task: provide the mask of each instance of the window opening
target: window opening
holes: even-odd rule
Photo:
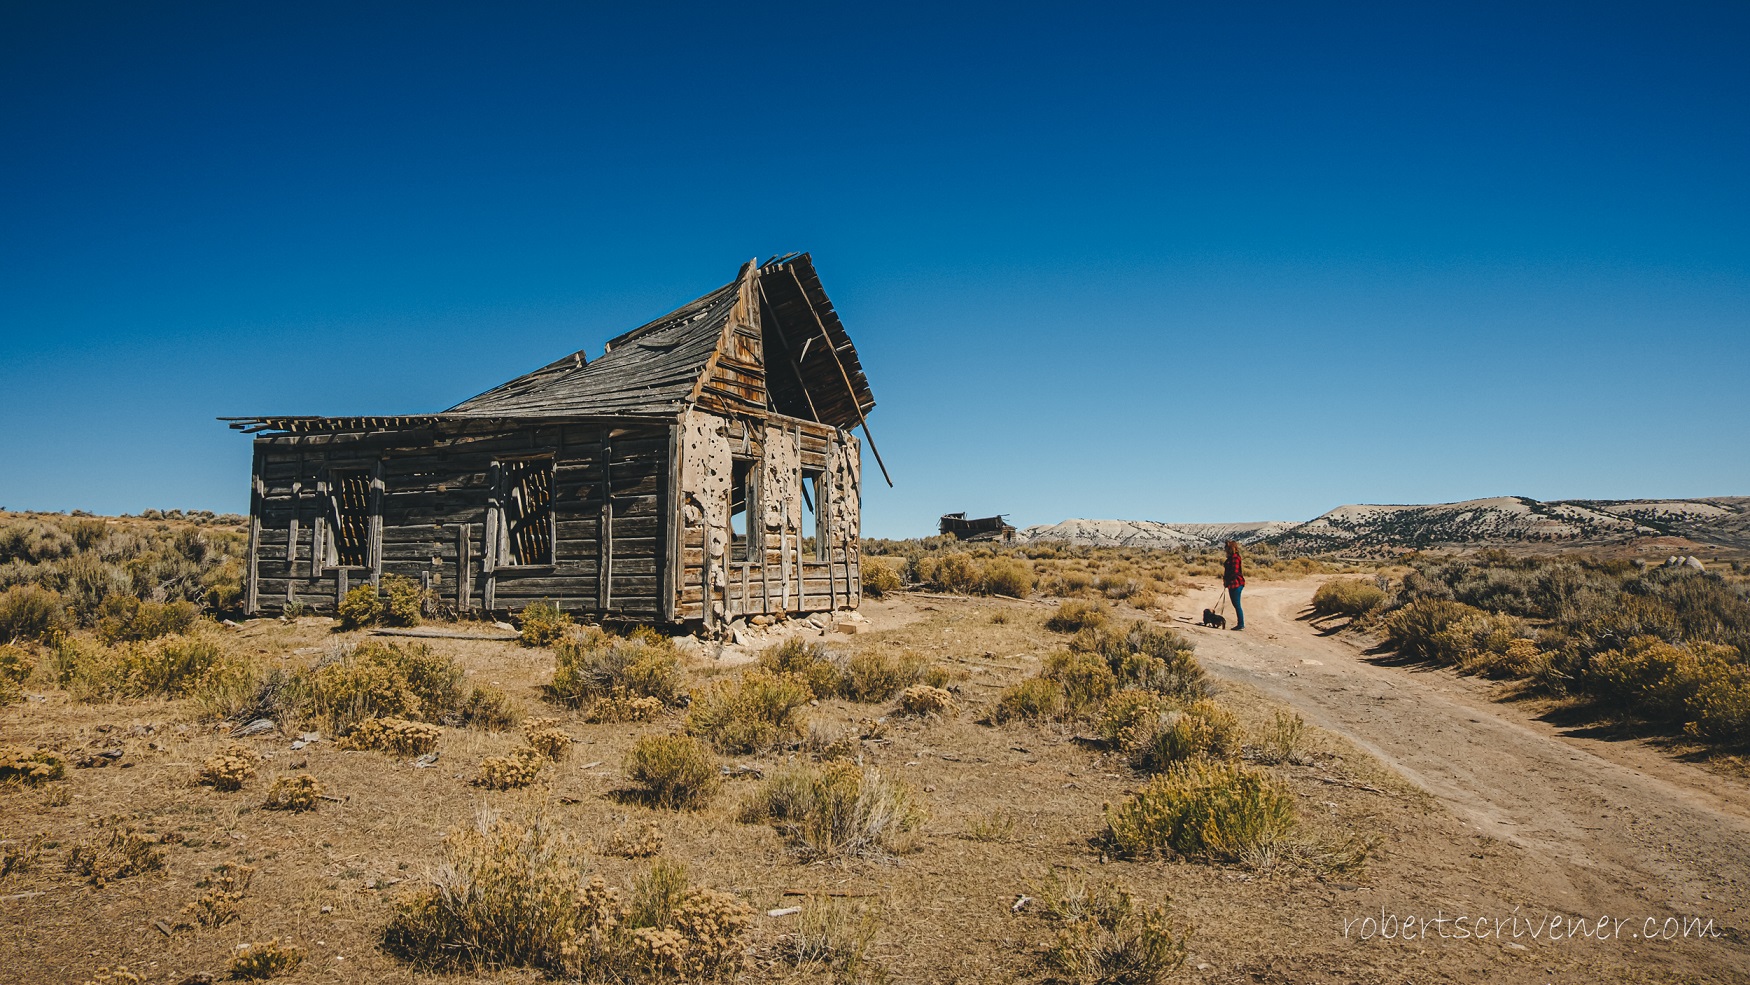
[[[824,477],[822,471],[804,470],[802,477],[802,496],[804,508],[799,528],[803,550],[817,561],[826,560],[827,537],[824,530],[824,512],[815,505],[823,502],[825,489]]]
[[[733,461],[730,492],[730,561],[747,561],[750,557],[750,516],[756,495],[754,485],[755,461],[751,459],[737,459]]]
[[[363,470],[330,472],[328,489],[328,524],[331,530],[326,561],[330,567],[364,568],[369,566],[369,536],[371,475]]]
[[[506,566],[528,566],[551,565],[554,557],[553,464],[551,458],[500,463],[500,510],[499,563]]]

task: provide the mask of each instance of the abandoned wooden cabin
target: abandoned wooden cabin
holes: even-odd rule
[[[964,512],[943,515],[939,522],[939,535],[952,535],[961,541],[996,541],[1004,543],[1013,543],[1017,529],[1006,522],[1004,515],[969,520]]]
[[[735,280],[640,328],[611,340],[594,362],[578,351],[437,414],[379,417],[262,416],[224,419],[255,436],[245,603],[250,613],[279,613],[290,607],[331,613],[350,588],[398,574],[415,580],[458,612],[500,614],[548,599],[566,611],[605,621],[721,626],[744,614],[796,615],[856,607],[860,601],[861,442],[851,433],[875,404],[858,357],[806,253],[745,265]]]

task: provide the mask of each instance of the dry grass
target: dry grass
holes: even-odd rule
[[[26,873],[35,868],[41,858],[46,838],[39,833],[28,838],[12,840],[0,840],[0,881],[15,874]]]
[[[131,825],[121,825],[112,828],[105,833],[87,838],[76,844],[67,855],[66,869],[86,879],[93,885],[101,887],[112,881],[161,870],[165,863],[160,837],[142,831]]]
[[[380,948],[386,930],[441,882],[484,908],[491,874],[444,847],[443,836],[490,804],[527,826],[538,813],[566,836],[574,895],[598,876],[627,912],[683,907],[671,880],[640,898],[655,859],[686,866],[695,881],[728,888],[753,911],[801,905],[808,917],[752,918],[738,931],[735,907],[700,903],[688,927],[726,926],[735,945],[723,975],[766,984],[806,979],[1003,982],[1071,975],[1038,963],[1068,924],[1010,908],[1047,867],[1138,887],[1137,909],[1161,904],[1159,887],[1170,882],[1176,911],[1194,920],[1196,952],[1243,976],[1291,960],[1330,980],[1389,979],[1388,957],[1330,945],[1329,932],[1360,898],[1315,881],[1319,864],[1272,866],[1269,878],[1248,879],[1221,865],[1174,865],[1107,854],[1089,840],[1102,832],[1102,804],[1121,805],[1142,782],[1116,754],[1073,741],[1093,728],[1089,722],[994,728],[964,716],[903,717],[835,694],[796,706],[808,725],[760,753],[738,753],[718,795],[698,809],[676,812],[627,800],[627,757],[643,736],[674,732],[682,717],[665,704],[653,723],[588,721],[593,705],[545,708],[573,742],[563,763],[544,760],[531,788],[490,792],[469,783],[478,762],[526,748],[522,732],[497,733],[448,711],[436,768],[337,749],[326,727],[323,741],[292,752],[296,729],[248,741],[271,759],[241,797],[189,785],[189,776],[229,741],[203,723],[191,698],[135,698],[94,704],[75,702],[43,673],[31,685],[47,697],[0,709],[9,742],[66,759],[64,781],[0,788],[0,843],[19,847],[42,835],[37,862],[7,875],[4,894],[43,891],[0,912],[0,960],[21,981],[84,981],[117,961],[171,983],[200,971],[223,976],[239,941],[295,941],[307,954],[297,977],[325,968],[352,980],[407,984],[461,980],[526,981],[541,975],[496,957],[422,965]],[[1291,790],[1302,829],[1381,831],[1389,850],[1369,863],[1366,889],[1390,897],[1430,891],[1492,902],[1525,861],[1507,846],[1490,846],[1358,752],[1309,727],[1301,743],[1316,767],[1285,763],[1271,771]],[[1040,630],[1047,607],[994,598],[906,596],[866,608],[878,629],[832,643],[841,668],[871,653],[946,669],[962,705],[984,710],[1008,687],[1037,677],[1043,658],[1065,641]],[[828,756],[899,783],[928,815],[884,849],[809,866],[791,822],[737,824],[740,809],[768,779]],[[509,712],[542,708],[556,654],[511,643],[442,640],[429,647],[462,670],[457,690],[493,689]],[[225,652],[297,678],[359,640],[308,617],[214,630]],[[141,932],[203,895],[195,879],[226,863],[257,868],[234,919],[217,931]],[[86,888],[63,866],[79,845],[131,824],[166,865]],[[314,776],[332,797],[312,812],[261,811],[271,777]],[[705,963],[654,931],[614,938],[639,968]],[[1257,742],[1274,709],[1227,682],[1220,697]],[[728,685],[758,670],[681,656],[692,680]],[[133,768],[70,769],[77,756],[116,745]],[[1274,850],[1310,857],[1304,830]],[[1432,964],[1457,981],[1468,977],[1451,966],[1455,952],[1440,952]],[[481,911],[470,918],[500,929],[516,923]],[[1162,713],[1187,703],[1151,690]],[[34,941],[88,940],[77,949],[40,947]],[[1134,616],[1108,601],[1120,629]]]
[[[1255,745],[1257,761],[1268,764],[1288,763],[1295,765],[1309,765],[1313,760],[1307,749],[1308,737],[1306,724],[1300,715],[1286,710],[1278,709],[1267,724],[1259,731]]]
[[[752,910],[730,894],[686,886],[684,869],[659,861],[636,886],[631,899],[597,875],[585,879],[575,841],[546,814],[537,813],[524,820],[483,814],[474,825],[457,829],[445,839],[446,862],[422,892],[402,903],[383,935],[385,949],[404,960],[425,968],[453,970],[507,966],[531,967],[555,975],[587,974],[612,980],[689,979],[718,976],[740,967]]]
[[[1125,856],[1146,858],[1174,854],[1196,861],[1258,864],[1274,846],[1287,840],[1295,825],[1294,798],[1282,781],[1257,768],[1205,760],[1193,760],[1172,765],[1124,803],[1106,810],[1107,838],[1114,851]]]
[[[269,979],[294,972],[303,961],[303,950],[290,944],[281,944],[277,938],[264,942],[251,943],[241,947],[231,961],[228,970],[231,978],[246,980]]]
[[[904,852],[914,844],[909,836],[924,819],[924,813],[905,784],[886,778],[878,771],[842,761],[819,768],[797,767],[765,781],[743,808],[743,820],[772,822],[791,842],[794,851],[806,861],[863,856],[881,858]]]
[[[704,806],[719,787],[718,765],[710,750],[696,738],[686,735],[646,735],[638,740],[627,760],[626,774],[642,787],[643,794],[650,803],[664,808],[696,808]]]
[[[785,955],[800,972],[824,972],[834,981],[856,982],[868,978],[881,979],[880,970],[872,956],[872,946],[881,924],[880,914],[874,906],[857,901],[826,898],[810,898],[803,905]]]
[[[572,708],[586,708],[600,701],[651,698],[665,706],[677,702],[685,683],[677,649],[668,637],[643,629],[625,638],[591,627],[575,631],[554,643],[555,669],[548,693],[556,701]]]
[[[807,729],[807,706],[815,695],[807,679],[786,673],[774,673],[760,668],[733,679],[718,681],[695,693],[687,719],[688,731],[703,738],[724,754],[759,753],[800,738]]]
[[[573,839],[547,816],[538,814],[525,821],[484,813],[473,824],[455,829],[444,839],[444,865],[430,876],[428,888],[402,903],[384,933],[384,948],[401,959],[433,969],[461,969],[492,965],[526,966],[563,973],[592,955],[580,950],[599,943],[625,919],[620,893],[596,878],[586,883]]]
[[[966,837],[973,841],[984,842],[1006,842],[1012,840],[1018,819],[1014,811],[1004,808],[1000,808],[986,815],[972,819],[966,830]]]
[[[239,906],[256,872],[255,867],[223,863],[195,885],[204,891],[183,909],[182,915],[200,927],[216,928],[239,919]]]
[[[1046,628],[1055,632],[1073,633],[1088,629],[1098,629],[1105,625],[1111,615],[1107,606],[1099,602],[1087,602],[1073,599],[1061,602],[1045,623]]]
[[[1229,760],[1240,757],[1243,731],[1236,716],[1212,700],[1200,699],[1182,710],[1169,711],[1151,735],[1137,736],[1133,733],[1128,734],[1132,766],[1147,772],[1163,772],[1178,762],[1189,759]]]
[[[1187,955],[1187,933],[1165,904],[1150,906],[1138,903],[1130,891],[1111,885],[1091,888],[1078,880],[1061,878],[1055,873],[1037,889],[1041,917],[1056,924],[1059,929],[1042,962],[1050,980],[1077,985],[1156,985],[1171,978],[1184,962]]]

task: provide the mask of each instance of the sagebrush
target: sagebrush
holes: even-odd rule
[[[744,820],[769,822],[786,836],[799,856],[811,860],[850,857],[884,857],[910,850],[912,834],[924,820],[923,810],[904,783],[890,779],[876,769],[841,761],[818,766],[795,767],[765,781],[743,808]]]

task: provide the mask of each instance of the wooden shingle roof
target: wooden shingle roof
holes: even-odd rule
[[[808,254],[789,254],[756,267],[749,263],[736,279],[655,320],[609,341],[602,356],[591,362],[581,349],[434,415],[394,417],[261,416],[223,419],[239,430],[293,432],[372,430],[404,424],[419,426],[490,419],[664,417],[680,413],[696,399],[699,383],[729,332],[732,319],[757,318],[771,408],[780,413],[845,428],[855,427],[875,403],[853,345],[826,295]]]
[[[680,412],[687,405],[698,379],[715,350],[738,297],[739,281],[730,283],[650,323],[608,342],[608,351],[591,363],[579,351],[445,410],[446,416],[507,418],[560,416],[657,415]]]

